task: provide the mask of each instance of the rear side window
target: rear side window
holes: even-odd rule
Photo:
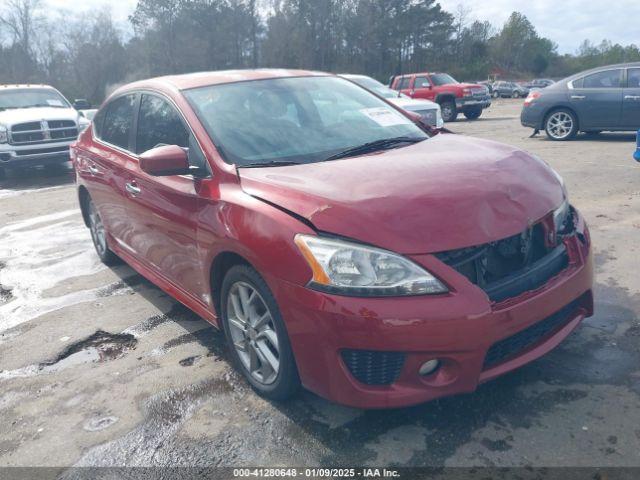
[[[583,88],[621,88],[621,78],[622,70],[611,70],[595,73],[584,77],[583,84]]]
[[[184,125],[180,115],[170,103],[160,97],[153,95],[143,94],[141,100],[136,141],[136,153],[140,154],[146,151],[161,145],[177,145],[184,148],[189,148],[189,133]]]
[[[414,88],[418,89],[419,88],[429,88],[431,84],[429,80],[425,77],[416,77],[414,85]]]
[[[133,123],[134,109],[136,101],[136,95],[125,95],[114,100],[107,105],[101,127],[99,130],[100,135],[99,138],[108,143],[124,149],[129,149],[130,137]]]
[[[628,88],[640,88],[640,68],[633,68],[628,70],[628,80],[627,84]]]
[[[396,88],[397,89],[399,90],[408,89],[410,84],[410,78],[408,77],[404,77],[400,79]]]

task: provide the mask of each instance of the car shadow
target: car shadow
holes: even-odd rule
[[[74,182],[73,168],[70,162],[42,167],[35,167],[16,170],[11,169],[4,172],[4,178],[0,177],[0,196],[4,193],[12,194],[22,191],[36,190],[46,188],[56,187],[71,184]]]
[[[569,142],[586,142],[609,143],[615,143],[636,142],[636,134],[628,132],[605,132],[593,135],[582,133],[578,134],[574,139]],[[553,142],[553,140],[549,139],[542,130],[537,138],[544,141]]]

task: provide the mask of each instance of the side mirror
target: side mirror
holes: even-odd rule
[[[139,159],[140,169],[152,176],[166,176],[190,174],[190,171],[187,152],[182,148],[176,145],[164,145],[149,150],[140,155]]]

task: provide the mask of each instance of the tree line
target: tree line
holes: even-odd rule
[[[427,70],[445,71],[462,80],[482,80],[498,72],[503,78],[560,77],[588,68],[619,62],[640,61],[640,51],[637,45],[624,46],[606,41],[596,45],[586,39],[575,54],[560,55],[555,42],[539,35],[534,25],[522,13],[514,12],[502,26],[472,20],[473,12],[460,5],[454,12],[445,11],[436,0],[139,0],[129,19],[132,29],[121,29],[106,9],[87,16],[65,14],[64,18],[46,8],[41,0],[7,0],[0,12],[0,83],[46,83],[54,85],[70,98],[86,98],[97,104],[118,84],[152,76],[207,70],[266,67],[299,68],[338,72],[367,74],[385,82],[394,74]]]

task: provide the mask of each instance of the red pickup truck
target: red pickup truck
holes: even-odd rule
[[[455,121],[459,112],[463,112],[466,118],[474,120],[480,117],[483,109],[488,108],[491,104],[491,97],[488,88],[480,84],[460,83],[446,73],[415,73],[393,77],[390,87],[416,99],[426,99],[434,101],[440,104],[444,121],[449,122]]]

